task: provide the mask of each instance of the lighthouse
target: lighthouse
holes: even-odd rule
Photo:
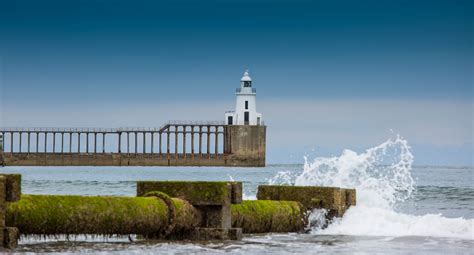
[[[225,113],[225,120],[227,125],[262,125],[263,123],[262,115],[256,111],[256,89],[252,87],[252,79],[249,74],[248,70],[246,70],[243,75],[240,81],[240,88],[236,88],[236,106],[235,111],[229,111]]]

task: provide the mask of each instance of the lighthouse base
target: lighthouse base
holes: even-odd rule
[[[240,166],[244,165],[251,166],[258,166],[262,167],[265,166],[266,138],[266,126],[233,125],[226,126],[225,135],[225,152],[228,156],[228,161],[230,165]]]

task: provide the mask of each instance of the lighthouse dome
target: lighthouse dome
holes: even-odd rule
[[[248,70],[246,70],[243,75],[241,79],[242,82],[247,81],[252,81],[252,80],[249,74]]]

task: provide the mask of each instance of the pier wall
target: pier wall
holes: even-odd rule
[[[231,155],[227,155],[221,154],[217,156],[213,155],[211,157],[193,158],[189,153],[186,158],[180,153],[177,159],[173,157],[167,158],[158,154],[133,154],[103,153],[89,154],[63,153],[61,154],[47,153],[30,154],[26,153],[12,153],[4,156],[5,165],[10,166],[250,166],[257,166],[261,163],[259,159],[240,159]]]
[[[234,125],[211,126],[187,125],[168,125],[164,128],[126,131],[102,130],[94,131],[90,130],[80,131],[42,131],[38,128],[33,131],[16,131],[0,130],[2,136],[8,135],[8,139],[4,139],[0,145],[6,150],[0,150],[0,165],[13,166],[227,166],[260,167],[265,166],[265,154],[266,126],[240,126]],[[117,139],[114,151],[107,151],[106,149],[114,146],[108,146],[104,135]],[[4,142],[8,142],[7,147]]]
[[[266,138],[266,126],[254,126],[236,125],[234,126],[228,126],[225,133],[225,147],[224,152],[228,154],[229,162],[237,164],[237,165],[244,164],[259,166],[265,166]]]

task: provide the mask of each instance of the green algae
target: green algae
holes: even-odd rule
[[[300,186],[289,186],[267,185],[260,185],[258,188],[257,198],[263,200],[274,200],[297,201],[301,203],[305,208],[307,210],[311,210],[315,208],[321,209],[320,208],[329,210],[329,216],[334,217],[341,217],[349,207],[356,204],[356,193],[355,189],[346,189],[335,187]]]
[[[300,203],[293,201],[282,201],[260,200],[251,200],[247,201],[243,201],[242,204],[237,204],[231,205],[232,223],[232,227],[237,228],[242,228],[244,233],[255,233],[278,232],[295,232],[303,230],[306,224],[304,211]]]
[[[140,234],[147,235],[163,232],[168,226],[169,210],[165,202],[154,197],[117,197],[99,196],[95,197],[79,196],[27,195],[23,195],[20,201],[7,204],[6,221],[7,225],[19,228],[21,234],[52,235],[66,234],[65,235],[84,234],[115,235]],[[176,227],[180,229],[194,227],[197,223],[195,209],[184,200],[172,198],[176,211]]]
[[[139,181],[137,184],[137,196],[142,196],[151,191],[158,191],[163,192],[171,196],[183,199],[188,201],[194,205],[220,205],[230,203],[230,199],[232,196],[232,185],[228,182],[209,182],[201,181],[197,182],[179,181]]]

